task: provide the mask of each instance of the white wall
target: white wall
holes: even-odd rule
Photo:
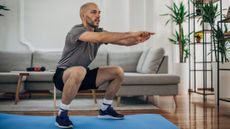
[[[78,12],[80,7],[83,3],[87,2],[89,0],[68,0],[68,2],[65,0],[1,0],[0,2],[8,6],[12,10],[6,13],[6,17],[1,17],[0,23],[1,27],[0,35],[2,40],[1,41],[1,50],[14,50],[15,46],[19,50],[26,50],[26,47],[21,44],[20,45],[20,41],[30,44],[34,49],[58,49],[62,48],[65,39],[65,35],[74,24],[81,23]],[[159,17],[160,14],[165,12],[166,9],[164,5],[166,4],[170,4],[170,0],[166,0],[163,2],[159,0],[115,0],[93,0],[98,4],[102,11],[102,21],[101,25],[107,30],[112,31],[132,31],[145,30],[154,31],[158,34],[151,39],[149,43],[139,47],[133,47],[134,49],[145,48],[144,46],[151,46],[152,42],[155,41],[162,40],[162,37],[165,37],[165,32],[170,34],[170,26],[166,27],[161,22],[165,22],[165,18]],[[156,45],[162,46],[162,42],[160,43],[156,43]],[[162,31],[163,28],[166,31]]]
[[[19,3],[18,0],[1,0],[0,2],[7,6],[7,7],[12,10],[3,13],[6,15],[4,17],[0,17],[0,49],[3,50],[16,50],[14,49],[21,50],[28,50],[20,44],[19,43],[18,23],[19,23],[18,18],[18,7]]]
[[[0,2],[4,4],[11,9],[9,12],[5,12],[5,16],[0,18],[0,50],[17,51],[39,50],[62,50],[64,43],[66,34],[73,25],[81,23],[79,15],[79,9],[81,5],[89,0],[19,0],[0,0]],[[156,33],[147,43],[129,47],[110,45],[104,46],[100,49],[104,49],[116,51],[145,49],[153,46],[156,47],[164,47],[169,58],[170,62],[172,62],[172,44],[168,42],[168,38],[171,34],[172,26],[165,26],[165,22],[168,18],[159,15],[167,12],[166,4],[170,6],[171,0],[166,0],[162,1],[158,0],[90,0],[92,1],[97,3],[102,12],[101,19],[101,26],[108,31],[136,31],[145,30],[152,31]]]

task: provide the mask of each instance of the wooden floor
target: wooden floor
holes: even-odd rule
[[[203,97],[200,95],[194,93],[189,98],[189,95],[178,96],[177,99],[178,106],[176,109],[173,101],[173,97],[168,97],[150,98],[149,101],[153,102],[158,105],[159,109],[149,110],[135,110],[119,111],[122,113],[127,115],[128,114],[141,114],[145,113],[156,114],[160,114],[176,125],[182,129],[230,129],[230,103],[222,102],[220,104],[219,108],[215,105],[214,96],[209,96],[207,97],[208,99],[206,103],[203,102]],[[7,113],[17,114],[34,115],[53,115],[56,113],[52,112],[4,112]],[[97,115],[97,111],[73,111],[69,114],[72,115]]]

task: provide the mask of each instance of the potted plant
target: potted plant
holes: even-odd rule
[[[202,15],[203,15],[201,19],[201,24],[204,23],[210,24],[209,25],[212,31],[212,36],[214,44],[213,48],[214,48],[215,57],[216,61],[221,61],[222,63],[227,62],[228,62],[227,55],[227,51],[229,50],[228,46],[229,44],[229,40],[224,38],[224,33],[227,32],[227,27],[225,24],[225,30],[222,30],[221,27],[217,26],[216,24],[216,20],[221,14],[218,8],[218,4],[216,4],[212,2],[206,4],[204,4],[202,8]],[[220,58],[218,57],[218,53],[220,54]],[[225,17],[224,14],[223,17]]]
[[[9,11],[9,10],[6,6],[2,5],[0,5],[0,16],[4,16],[5,15],[1,14],[1,10]]]
[[[165,14],[161,15],[164,16],[170,16],[170,19],[165,23],[167,24],[171,21],[175,23],[177,26],[178,24],[178,43],[177,43],[179,46],[179,59],[180,63],[181,63],[185,62],[184,58],[185,56],[184,54],[186,50],[185,49],[185,45],[183,43],[183,30],[182,25],[183,27],[183,21],[184,23],[187,19],[189,15],[186,9],[185,10],[185,5],[181,1],[178,7],[175,2],[173,2],[172,7],[168,6],[166,7],[172,12]]]
[[[189,16],[189,15],[185,6],[183,2],[180,2],[178,6],[174,1],[171,6],[167,6],[167,7],[170,11],[170,13],[164,14],[161,16],[169,16],[169,18],[166,23],[166,25],[171,21],[177,25],[178,27],[176,30],[176,31],[172,38],[169,38],[169,40],[173,43],[178,45],[180,49],[176,48],[176,51],[179,50],[179,63],[175,62],[173,67],[174,73],[180,76],[180,81],[181,79],[179,86],[179,94],[183,94],[187,93],[188,89],[188,85],[189,80],[188,75],[188,65],[186,62],[186,58],[188,58],[189,54],[187,42],[188,40],[184,34],[183,25],[183,24],[187,19]]]

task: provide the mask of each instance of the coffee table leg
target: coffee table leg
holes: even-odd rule
[[[21,87],[22,83],[22,79],[23,77],[24,76],[20,75],[19,76],[16,89],[15,102],[16,105],[19,100],[19,94]]]

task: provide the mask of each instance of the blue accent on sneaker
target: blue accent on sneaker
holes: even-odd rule
[[[113,109],[114,108],[110,106],[112,105],[108,106],[109,107],[105,110],[104,111],[100,109],[99,112],[98,118],[109,119],[123,119],[124,117],[124,115],[118,113]]]
[[[73,124],[69,118],[68,113],[68,111],[66,110],[62,110],[60,115],[58,116],[56,116],[56,120],[55,125],[61,128],[73,128]]]

